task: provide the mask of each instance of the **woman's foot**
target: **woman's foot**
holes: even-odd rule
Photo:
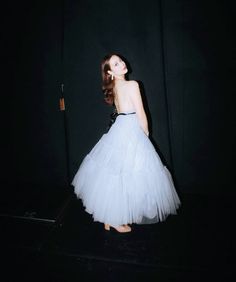
[[[112,226],[108,224],[104,224],[104,226],[105,230],[106,230],[110,231],[110,227],[114,228],[116,230],[120,233],[124,233],[131,232],[131,227],[128,225],[123,225],[116,227]]]

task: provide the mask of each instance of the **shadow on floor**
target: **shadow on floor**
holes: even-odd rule
[[[111,232],[104,230],[103,224],[93,221],[92,217],[84,211],[81,201],[71,195],[69,203],[63,212],[63,216],[56,222],[39,222],[25,219],[9,218],[1,218],[2,241],[2,259],[5,272],[5,281],[32,281],[161,281],[208,281],[214,279],[214,281],[233,281],[233,274],[235,262],[235,238],[233,232],[233,225],[235,221],[232,216],[234,201],[233,197],[212,197],[200,195],[185,195],[182,200],[182,206],[179,211],[178,215],[169,216],[165,222],[148,225],[132,224],[132,232],[127,234],[120,234],[115,231]]]

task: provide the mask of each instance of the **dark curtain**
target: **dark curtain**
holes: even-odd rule
[[[233,191],[231,183],[234,179],[232,167],[234,138],[233,106],[232,102],[234,86],[232,83],[235,70],[235,61],[233,61],[233,54],[235,43],[233,33],[233,2],[185,1],[159,1],[135,2],[130,0],[126,1],[92,1],[65,1],[65,75],[66,97],[68,108],[69,139],[71,172],[72,177],[86,153],[91,149],[105,131],[111,109],[102,103],[100,61],[105,54],[111,52],[117,52],[123,55],[128,61],[131,67],[130,79],[134,79],[140,82],[142,92],[151,129],[151,139],[162,159],[171,171],[178,189],[185,193],[217,193]]]
[[[163,161],[171,171],[178,190],[184,193],[233,193],[234,174],[233,167],[235,137],[234,106],[235,49],[234,10],[233,1],[223,1],[150,0],[143,2],[127,0],[116,1],[112,0],[93,1],[89,0],[65,0],[59,1],[8,2],[2,6],[1,28],[2,130],[2,165],[1,182],[5,185],[7,193],[17,202],[17,196],[38,188],[38,196],[42,191],[48,193],[58,186],[68,186],[80,163],[85,156],[106,131],[109,121],[112,108],[104,104],[101,88],[100,62],[105,54],[115,52],[125,57],[130,67],[129,78],[139,81],[142,95],[150,126],[150,138]],[[59,111],[59,99],[64,96],[66,112]],[[28,188],[24,190],[19,190],[20,185]],[[61,92],[61,84],[64,84],[64,93]]]

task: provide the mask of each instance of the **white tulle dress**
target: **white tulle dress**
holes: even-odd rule
[[[103,134],[99,140],[89,153],[84,158],[72,182],[75,193],[82,201],[86,211],[93,216],[93,220],[115,226],[134,223],[139,224],[147,224],[154,223],[165,220],[169,214],[176,214],[177,210],[180,205],[180,200],[174,186],[172,177],[167,167],[163,165],[159,156],[149,138],[144,132],[139,124],[137,116],[134,111],[120,113],[107,133]]]

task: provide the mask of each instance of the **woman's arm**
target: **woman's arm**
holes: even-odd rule
[[[143,130],[147,136],[149,135],[148,124],[148,123],[145,111],[143,105],[142,98],[140,92],[139,86],[137,82],[135,81],[130,81],[129,84],[129,94],[131,98],[131,100],[134,106],[136,113],[138,117],[139,122]]]

